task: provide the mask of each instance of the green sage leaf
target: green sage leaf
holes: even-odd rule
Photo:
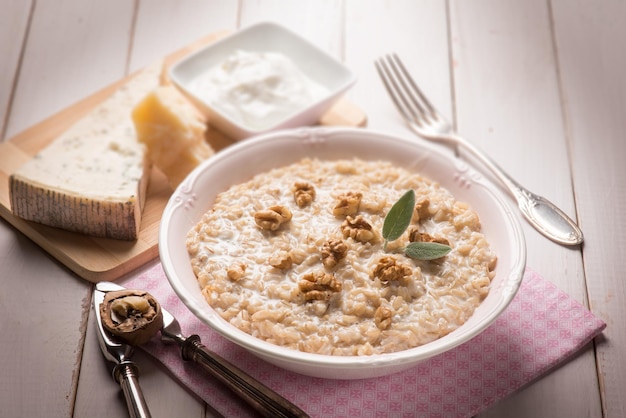
[[[415,194],[413,190],[409,190],[393,205],[386,216],[383,224],[382,235],[385,240],[389,241],[393,241],[397,239],[402,235],[409,225],[412,218],[415,205]]]
[[[447,245],[433,242],[411,242],[405,249],[405,255],[411,258],[421,260],[433,260],[442,257],[446,255],[451,251],[451,247]]]

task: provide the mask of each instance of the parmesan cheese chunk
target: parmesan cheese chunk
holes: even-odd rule
[[[212,149],[205,140],[206,122],[198,110],[173,86],[160,86],[152,91],[134,108],[132,115],[139,141],[146,144],[151,161],[167,176],[170,186],[174,189],[198,165],[214,153]]]
[[[148,68],[133,78],[47,146],[10,176],[10,198],[12,211],[18,217],[53,227],[94,236],[134,241],[138,237],[150,170],[150,165],[144,145],[138,142],[131,116],[132,110],[136,103],[158,84],[160,64]]]

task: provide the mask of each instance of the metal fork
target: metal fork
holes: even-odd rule
[[[583,243],[583,234],[579,227],[560,209],[548,200],[529,191],[518,183],[505,172],[490,158],[471,143],[456,133],[453,127],[432,105],[419,88],[396,54],[388,54],[375,61],[376,68],[383,82],[395,105],[412,131],[425,139],[459,145],[470,152],[491,171],[505,185],[516,200],[522,213],[532,226],[545,236],[558,243],[565,245],[577,245]]]

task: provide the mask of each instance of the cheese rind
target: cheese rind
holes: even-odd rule
[[[150,164],[144,145],[138,142],[130,114],[135,104],[158,83],[160,63],[141,72],[53,141],[30,160],[10,175],[9,184],[11,208],[14,214],[23,219],[66,230],[93,236],[126,240],[135,240],[138,236],[149,177]]]
[[[174,189],[198,165],[212,155],[214,151],[205,140],[205,134],[207,127],[207,122],[200,113],[175,87],[169,85],[159,87],[150,92],[137,104],[132,113],[132,118],[137,132],[138,140],[146,145],[150,159],[167,176],[170,186]]]
[[[18,178],[14,178],[11,183],[12,197],[11,203],[13,211],[20,214],[21,218],[49,226],[98,237],[104,237],[125,240],[136,240],[139,231],[141,212],[141,207],[135,196],[131,196],[125,201],[106,201],[74,195],[62,190],[53,190],[46,186],[36,185]]]

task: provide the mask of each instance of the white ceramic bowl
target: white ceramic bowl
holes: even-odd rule
[[[519,288],[525,267],[526,253],[524,236],[517,215],[509,206],[496,188],[474,169],[463,162],[439,151],[435,146],[424,144],[415,139],[406,139],[362,129],[346,128],[302,128],[266,134],[240,142],[220,152],[195,169],[174,192],[163,213],[159,241],[161,261],[171,285],[184,304],[199,318],[225,337],[271,363],[295,372],[318,377],[352,379],[373,377],[392,373],[409,368],[424,360],[448,350],[471,339],[493,323],[509,304]],[[230,186],[247,180],[255,174],[297,161],[305,157],[317,157],[321,159],[358,158],[369,160],[386,160],[415,171],[437,181],[459,199],[468,202],[479,214],[485,235],[498,255],[498,263],[489,294],[466,323],[455,331],[435,341],[413,349],[387,354],[367,356],[333,356],[305,353],[277,346],[252,337],[223,320],[207,303],[202,295],[191,266],[185,243],[186,234],[212,205],[216,195]]]
[[[210,123],[234,139],[242,139],[261,133],[281,129],[316,124],[324,114],[356,80],[354,75],[348,68],[331,56],[295,33],[279,25],[267,22],[263,22],[246,28],[207,46],[176,63],[170,70],[170,77],[176,86],[202,110],[207,114]],[[262,129],[255,129],[237,121],[218,107],[210,104],[193,86],[193,80],[203,73],[221,63],[237,50],[252,52],[277,52],[286,56],[310,79],[325,87],[328,92],[325,96],[303,108],[295,109],[291,114],[269,126]]]

